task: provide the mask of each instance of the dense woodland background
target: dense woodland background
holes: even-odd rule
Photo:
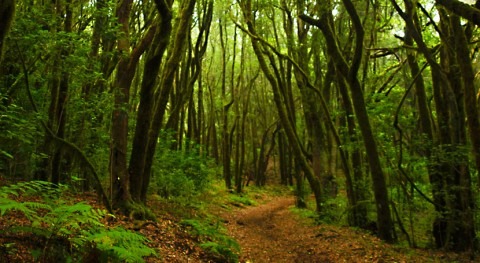
[[[239,193],[249,184],[260,186],[277,183],[294,186],[298,207],[307,206],[309,194],[314,194],[314,208],[320,216],[329,216],[333,207],[340,208],[348,225],[373,230],[386,242],[405,241],[415,247],[432,238],[437,247],[457,251],[478,249],[480,166],[479,52],[480,1],[465,3],[455,0],[377,0],[359,1],[245,0],[241,1],[173,0],[138,1],[128,0],[51,0],[1,0],[0,10],[0,178],[10,181],[40,180],[66,184],[80,191],[96,189],[108,210],[117,209],[130,216],[147,219],[150,215],[144,206],[149,195],[180,196],[205,189],[214,177],[224,180],[225,187]]]

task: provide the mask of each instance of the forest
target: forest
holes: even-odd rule
[[[467,255],[470,260],[478,259],[480,219],[480,0],[238,0],[234,1],[192,0],[0,0],[0,244],[0,260],[20,260],[25,252],[39,262],[124,262],[158,262],[173,262],[153,248],[155,241],[118,223],[125,220],[138,225],[134,230],[159,227],[168,210],[179,220],[175,226],[185,230],[209,257],[205,262],[253,262],[241,255],[235,239],[215,226],[228,219],[212,219],[211,210],[257,205],[254,200],[269,195],[272,206],[289,202],[270,195],[292,196],[293,211],[320,224],[337,225],[376,236],[381,244]],[[246,227],[250,220],[231,219]],[[207,203],[218,204],[218,208],[205,208]]]

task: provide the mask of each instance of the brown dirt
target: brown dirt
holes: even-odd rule
[[[191,236],[186,229],[179,224],[180,218],[167,212],[167,210],[175,209],[174,205],[167,202],[152,201],[148,203],[157,216],[157,222],[137,222],[119,214],[114,218],[110,218],[104,222],[106,227],[113,228],[119,226],[129,230],[139,232],[149,239],[150,243],[146,244],[157,251],[158,257],[150,257],[144,259],[148,263],[153,262],[177,263],[192,262],[214,262],[202,249],[198,247],[196,238]],[[45,241],[32,233],[20,232],[12,232],[8,231],[13,227],[29,226],[32,223],[22,213],[14,211],[6,214],[0,217],[0,263],[32,262],[36,262],[31,254],[34,249],[44,249]],[[84,201],[95,208],[103,209],[103,206],[97,202],[96,194],[90,193],[84,193],[74,197],[73,203]],[[30,201],[42,201],[38,198],[32,197],[15,197],[14,199],[21,202]],[[62,247],[70,247],[68,241],[64,240]],[[3,247],[6,243],[14,246],[9,249]]]
[[[229,234],[238,241],[242,248],[240,262],[384,262],[471,262],[466,255],[449,254],[438,251],[431,251],[397,247],[383,243],[377,238],[363,231],[345,227],[326,225],[314,226],[309,220],[301,218],[290,210],[295,200],[291,197],[274,197],[262,205],[238,209],[232,212],[226,212],[221,216],[225,219]]]
[[[282,197],[258,196],[262,205],[237,208],[232,211],[215,209],[225,221],[229,234],[238,241],[242,249],[240,257],[241,262],[354,262],[471,262],[466,254],[460,255],[434,250],[425,250],[405,248],[385,244],[375,237],[365,232],[346,227],[327,225],[314,226],[310,220],[301,218],[289,209],[294,205],[294,197]],[[196,213],[167,202],[152,201],[148,204],[157,214],[157,222],[148,222],[137,229],[136,223],[127,218],[118,215],[115,220],[105,222],[110,227],[121,226],[127,229],[138,231],[151,240],[148,245],[158,251],[159,257],[146,258],[146,262],[214,262],[216,261],[198,247],[197,238],[191,236],[186,229],[179,224],[181,218],[166,211],[183,210],[187,212]],[[13,226],[29,225],[31,222],[18,212],[13,212],[0,217],[0,262],[34,262],[31,253],[32,249],[42,247],[38,238],[27,233],[4,235],[6,230]],[[83,194],[74,198],[75,202],[86,201],[95,208],[101,208],[94,195]],[[7,253],[1,245],[15,243],[14,249]]]

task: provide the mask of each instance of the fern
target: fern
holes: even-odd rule
[[[143,257],[147,256],[156,255],[155,250],[143,244],[149,240],[144,237],[136,233],[128,231],[122,228],[118,227],[116,228],[107,230],[103,229],[96,233],[92,233],[86,236],[85,240],[95,244],[97,249],[104,252],[117,261],[136,262],[143,262]]]
[[[240,247],[238,243],[232,238],[224,234],[224,229],[217,224],[215,226],[208,222],[204,222],[194,219],[181,220],[181,223],[184,226],[189,227],[190,232],[197,236],[201,239],[206,241],[200,244],[201,248],[219,258],[220,261],[229,262],[238,262],[238,255],[240,251]]]
[[[220,257],[222,262],[238,262],[239,258],[238,253],[240,249],[239,248],[237,243],[236,249],[232,249],[232,247],[228,246],[226,246],[223,244],[215,242],[205,242],[200,245],[201,248],[212,253],[218,257]]]
[[[57,185],[44,181],[29,181],[27,182],[21,182],[0,188],[0,197],[6,197],[9,195],[13,195],[17,196],[21,194],[30,195],[36,195],[40,194],[43,196],[52,196],[61,194],[65,189],[66,191],[66,186],[62,185]]]
[[[66,261],[79,260],[91,253],[93,249],[101,253],[103,259],[107,262],[113,261],[118,262],[143,262],[142,257],[156,255],[154,250],[144,244],[149,241],[142,235],[121,228],[109,229],[100,221],[107,216],[114,217],[106,211],[101,209],[94,209],[88,204],[81,202],[71,205],[63,202],[59,199],[51,199],[51,197],[59,196],[66,189],[47,182],[37,181],[25,182],[0,188],[0,217],[11,211],[18,211],[22,213],[30,220],[31,225],[11,227],[6,231],[17,233],[24,233],[40,237],[45,240],[44,247],[35,249],[31,253],[36,258],[46,262],[60,257]],[[30,195],[39,195],[43,193],[45,202],[20,202],[10,199],[9,196]]]
[[[52,208],[48,205],[37,202],[20,202],[4,197],[0,197],[0,216],[4,215],[8,212],[12,210],[14,211],[18,211],[24,214],[27,219],[32,220],[38,218],[37,211],[37,210],[42,209],[50,210]]]

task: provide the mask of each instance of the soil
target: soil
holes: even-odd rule
[[[174,204],[166,202],[150,201],[149,205],[156,214],[157,218],[156,222],[150,221],[136,221],[117,213],[115,217],[103,222],[107,228],[113,228],[120,226],[126,229],[140,233],[149,239],[150,243],[146,244],[157,251],[158,257],[146,257],[144,261],[148,263],[153,262],[177,263],[192,262],[214,262],[198,245],[196,238],[189,234],[187,230],[179,224],[181,218],[168,212],[168,211],[176,208]],[[32,251],[44,247],[45,241],[36,235],[23,232],[12,232],[8,230],[14,227],[30,226],[31,222],[21,213],[16,211],[12,211],[0,217],[0,263],[38,262],[32,257]],[[96,209],[103,209],[103,205],[99,203],[95,193],[84,193],[75,197],[73,201],[75,203],[84,201]],[[14,197],[18,202],[34,201],[42,201],[37,198],[27,197]],[[70,243],[65,240],[59,247],[69,247]],[[87,259],[83,262],[98,262],[98,259],[92,260]],[[53,261],[47,260],[47,262],[62,262],[60,261]],[[90,255],[86,257],[90,259]]]
[[[259,196],[256,201],[261,204],[254,206],[242,206],[238,204],[221,204],[212,208],[224,222],[229,234],[238,241],[242,249],[239,262],[253,262],[257,263],[270,262],[372,262],[473,262],[467,253],[461,255],[435,250],[414,249],[386,244],[367,232],[346,227],[325,224],[321,225],[314,225],[312,219],[303,218],[293,212],[294,197]],[[159,256],[146,258],[146,262],[218,262],[199,247],[197,238],[193,236],[179,223],[183,217],[179,215],[179,211],[184,211],[186,218],[191,217],[187,213],[195,213],[195,210],[190,210],[168,202],[153,201],[148,204],[157,215],[157,222],[135,222],[126,217],[118,216],[113,220],[104,223],[109,227],[121,226],[127,229],[139,232],[151,240],[148,244],[158,252]],[[31,223],[21,213],[13,212],[0,217],[0,262],[33,262],[31,251],[35,248],[41,247],[40,240],[33,235],[22,233],[15,235],[4,235],[5,231],[14,226],[26,226]],[[83,194],[76,197],[75,202],[86,201],[95,208],[101,208],[94,195]],[[13,248],[7,250],[6,244],[15,244]],[[167,211],[177,211],[173,215]]]
[[[374,236],[362,230],[356,230],[346,227],[327,225],[314,225],[311,220],[303,218],[292,212],[290,208],[294,206],[294,199],[290,197],[274,197],[263,204],[253,207],[240,208],[232,212],[226,212],[222,214],[225,219],[229,234],[237,240],[242,248],[240,262],[358,262],[472,262],[467,255],[460,255],[438,251],[433,251],[398,247],[386,244]]]

